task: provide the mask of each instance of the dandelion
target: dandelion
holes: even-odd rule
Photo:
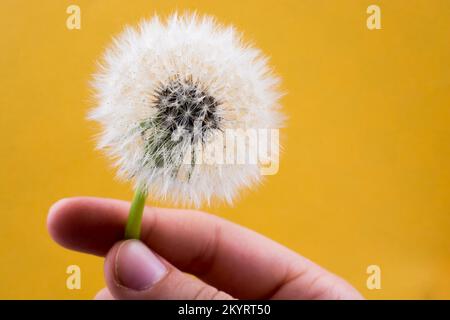
[[[241,189],[251,186],[261,180],[260,164],[199,163],[199,154],[194,150],[204,150],[211,146],[225,150],[235,147],[228,144],[221,145],[219,136],[227,130],[239,129],[280,128],[282,121],[278,103],[280,95],[277,89],[279,79],[273,76],[266,59],[260,51],[243,42],[241,36],[233,27],[220,25],[211,17],[192,14],[179,15],[175,14],[163,21],[157,16],[143,22],[136,28],[127,27],[104,55],[100,68],[93,81],[97,104],[90,114],[90,118],[100,123],[102,130],[98,138],[98,148],[104,150],[115,162],[119,177],[134,181],[135,193],[126,230],[126,238],[138,238],[143,207],[148,193],[156,198],[168,199],[181,204],[198,206],[215,198],[231,203]]]

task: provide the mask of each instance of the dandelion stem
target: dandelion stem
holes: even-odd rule
[[[147,192],[143,187],[138,187],[135,192],[131,205],[125,231],[125,239],[139,239],[140,237],[142,217],[146,199],[147,197]]]

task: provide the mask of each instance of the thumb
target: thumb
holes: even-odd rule
[[[151,251],[148,247],[138,240],[126,240],[116,244],[111,248],[106,257],[105,264],[105,277],[107,286],[112,295],[117,299],[131,299],[150,300],[154,299],[183,300],[228,300],[233,298],[227,294],[218,290],[215,288],[188,274],[183,273]]]

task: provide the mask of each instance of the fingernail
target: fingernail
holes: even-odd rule
[[[123,286],[131,289],[140,291],[151,287],[164,277],[167,271],[166,267],[152,251],[140,241],[136,240],[127,240],[120,246],[116,255],[115,266],[115,278],[118,283]]]

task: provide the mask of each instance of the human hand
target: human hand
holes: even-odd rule
[[[107,286],[97,294],[96,299],[293,299],[362,299],[361,295],[347,282],[287,248],[255,232],[215,216],[197,211],[155,208],[147,207],[144,212],[141,241],[135,240],[123,240],[123,234],[129,208],[129,203],[117,200],[93,198],[72,198],[58,201],[51,207],[48,219],[48,230],[55,241],[66,248],[105,257],[104,271]]]

